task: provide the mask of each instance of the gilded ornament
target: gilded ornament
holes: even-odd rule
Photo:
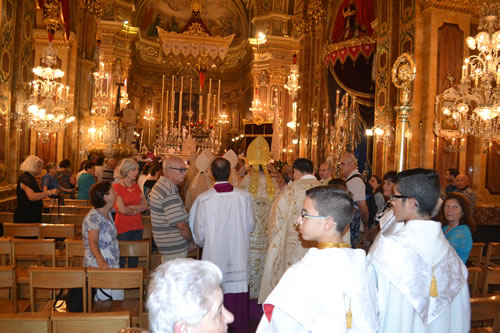
[[[394,84],[400,91],[400,101],[403,106],[408,106],[411,98],[411,92],[410,90],[412,82],[416,79],[416,69],[415,62],[413,56],[408,53],[404,53],[398,57],[392,68],[392,80]]]
[[[464,0],[421,0],[422,5],[424,10],[428,8],[436,8],[445,9],[463,12],[472,13],[476,13],[479,6],[480,1],[478,0],[462,1]]]

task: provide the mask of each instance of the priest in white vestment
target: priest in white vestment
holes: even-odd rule
[[[317,248],[311,248],[302,259],[289,268],[264,303],[264,313],[256,333],[286,332],[303,333],[310,332],[320,333],[339,332],[365,333],[378,332],[375,289],[369,285],[365,251],[358,249],[351,249],[349,243],[342,243],[342,236],[348,231],[354,212],[353,199],[346,190],[332,186],[319,186],[307,191],[301,215],[297,220],[303,238],[317,243]]]
[[[279,194],[274,203],[271,212],[268,228],[268,235],[269,247],[267,252],[258,303],[260,304],[265,300],[272,290],[278,283],[281,277],[290,266],[303,258],[308,249],[313,246],[313,243],[305,241],[301,238],[297,229],[296,222],[302,208],[305,197],[305,192],[310,188],[321,185],[313,174],[314,169],[313,164],[310,160],[303,158],[298,158],[292,165],[294,181],[283,189]]]
[[[439,176],[434,170],[413,169],[398,173],[398,182],[391,197],[395,222],[390,222],[383,226],[368,255],[370,276],[377,289],[377,298],[379,313],[380,332],[395,333],[405,332],[446,333],[467,333],[470,328],[470,304],[467,280],[467,269],[443,234],[440,223],[429,219],[440,195]]]
[[[227,181],[230,173],[230,163],[222,158],[217,158],[212,163],[211,170],[216,182],[213,188],[199,195],[191,208],[189,222],[195,243],[203,248],[202,260],[211,261],[219,267],[223,273],[222,287],[224,295],[224,303],[227,309],[234,314],[235,319],[234,323],[230,325],[235,333],[248,331],[248,300],[249,252],[250,234],[254,228],[254,212],[251,193],[238,188],[235,188]]]
[[[272,204],[278,191],[278,187],[267,168],[267,164],[270,159],[270,150],[269,145],[263,136],[258,136],[252,141],[247,150],[247,158],[250,166],[249,173],[244,177],[239,186],[252,194],[255,212],[255,228],[250,237],[250,266],[249,270],[250,276],[249,282],[250,298],[250,319],[260,319],[262,315],[261,306],[258,306],[257,301],[259,294],[266,255],[268,247],[267,236],[267,228],[271,211]]]

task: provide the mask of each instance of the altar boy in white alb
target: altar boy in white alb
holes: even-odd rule
[[[369,287],[366,255],[362,249],[351,249],[349,244],[342,243],[342,236],[349,228],[354,211],[353,200],[349,193],[343,189],[331,186],[320,186],[308,190],[298,222],[301,235],[305,240],[318,242],[317,248],[311,248],[301,260],[289,268],[284,274],[277,285],[267,298],[263,305],[264,313],[256,333],[279,332],[292,332],[296,333],[315,332],[353,332],[365,333],[376,332],[378,328],[376,312],[375,290]]]
[[[440,195],[439,176],[434,170],[414,169],[398,173],[398,181],[391,199],[396,220],[401,227],[383,229],[373,244],[368,255],[370,276],[377,289],[377,298],[379,313],[380,332],[389,333],[407,332],[412,333],[464,333],[470,330],[470,304],[467,280],[467,269],[446,239],[441,229],[440,223],[429,219]]]

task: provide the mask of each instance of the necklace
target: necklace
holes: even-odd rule
[[[133,192],[134,190],[134,188],[133,183],[131,186],[127,186],[123,180],[122,181],[123,186],[127,189],[128,192]]]

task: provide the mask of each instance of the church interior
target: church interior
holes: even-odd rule
[[[354,152],[361,174],[382,176],[387,172],[419,168],[434,169],[440,174],[443,192],[448,183],[445,174],[452,167],[467,176],[470,188],[477,193],[474,216],[480,242],[499,242],[500,200],[500,5],[497,1],[415,0],[0,0],[0,214],[12,214],[16,206],[16,190],[21,164],[29,154],[42,158],[44,166],[68,159],[74,172],[89,155],[119,159],[145,155],[165,158],[174,155],[187,160],[191,153],[208,150],[219,157],[231,149],[239,156],[245,156],[247,148],[256,137],[263,136],[269,144],[272,161],[279,165],[290,164],[298,158],[311,159],[316,170],[324,161],[333,165],[333,176],[338,176],[338,167],[343,152]]]

